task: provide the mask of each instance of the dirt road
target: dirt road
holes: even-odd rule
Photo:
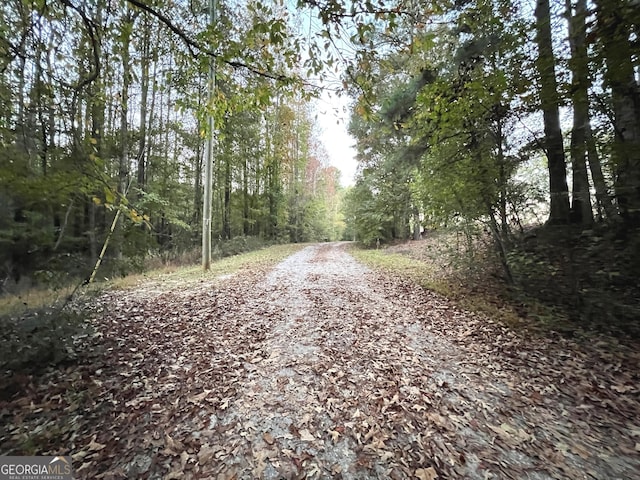
[[[86,366],[81,378],[91,378],[85,413],[69,446],[81,475],[87,478],[165,478],[276,479],[310,478],[376,479],[400,478],[627,479],[640,477],[640,431],[637,366],[623,365],[618,354],[578,346],[560,338],[548,339],[517,333],[460,310],[445,300],[411,284],[375,273],[356,262],[340,243],[309,246],[268,272],[240,273],[226,279],[189,285],[154,285],[105,299],[95,321],[101,322],[99,342],[108,352]]]
[[[631,417],[626,432],[607,422],[608,411],[598,412],[588,397],[578,398],[564,392],[567,381],[588,381],[588,379],[565,379],[557,373],[558,361],[544,355],[558,352],[531,352],[507,332],[475,330],[484,319],[475,319],[445,302],[422,291],[388,281],[362,267],[337,244],[307,248],[283,262],[253,291],[244,307],[229,314],[246,316],[266,330],[262,343],[244,365],[246,376],[226,412],[216,414],[217,427],[234,426],[218,439],[219,446],[237,443],[240,448],[219,460],[240,477],[293,478],[303,472],[310,477],[375,478],[524,478],[633,478],[640,474]],[[483,345],[482,333],[504,335],[504,351],[495,351],[493,343]],[[565,355],[564,362],[580,361]]]

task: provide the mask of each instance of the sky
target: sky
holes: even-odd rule
[[[323,78],[310,78],[310,80],[327,88],[316,101],[317,124],[320,129],[319,137],[329,157],[330,164],[341,171],[340,181],[343,186],[354,185],[357,166],[355,147],[355,139],[348,134],[349,114],[349,98],[345,95],[340,96],[335,92],[341,84],[341,68],[327,73],[329,75]],[[287,3],[291,15],[295,17],[299,23],[298,27],[303,34],[307,34],[310,42],[323,27],[317,17],[317,13],[314,9],[300,10],[296,2],[288,1]],[[342,45],[342,40],[337,38],[335,42]]]
[[[316,102],[317,121],[321,131],[319,136],[328,154],[331,165],[339,169],[341,173],[340,181],[343,186],[349,186],[355,183],[354,179],[357,167],[355,144],[355,139],[348,134],[349,113],[349,99],[345,96],[341,96],[325,91]]]

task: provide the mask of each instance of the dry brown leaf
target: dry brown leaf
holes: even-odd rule
[[[591,454],[588,449],[587,449],[581,445],[577,444],[574,444],[570,446],[570,451],[574,454],[579,455],[582,459],[587,459],[591,457]]]
[[[179,441],[174,440],[170,435],[165,433],[165,450],[168,454],[173,455],[179,455],[184,449],[184,445]]]
[[[107,444],[101,444],[95,441],[97,435],[93,435],[93,436],[87,448],[91,451],[99,451],[105,448]]]
[[[212,391],[213,390],[207,390],[205,389],[202,393],[192,396],[188,397],[187,401],[191,403],[198,403],[205,399]]]
[[[433,467],[429,467],[425,469],[423,468],[417,469],[415,472],[415,477],[416,477],[421,480],[434,480],[438,478],[438,476],[434,468]]]
[[[618,393],[625,393],[629,392],[637,390],[635,389],[637,388],[633,385],[623,384],[616,384],[611,386],[611,389],[617,392]]]
[[[184,478],[184,472],[181,470],[176,470],[168,473],[164,476],[162,477],[166,480],[180,480]]]
[[[308,429],[301,429],[302,430],[299,430],[300,438],[301,440],[310,442],[316,440],[316,438],[310,433]]]
[[[184,470],[186,465],[189,460],[190,456],[185,450],[180,454],[181,464],[181,469]]]
[[[88,451],[81,450],[71,455],[72,459],[77,462],[78,461],[80,461],[86,457],[89,453]]]
[[[263,435],[263,438],[266,443],[272,446],[275,441],[275,438],[269,432],[265,432]]]
[[[197,455],[198,464],[202,466],[208,464],[213,458],[215,454],[218,449],[216,448],[212,448],[208,443],[204,443],[206,444],[202,445]]]

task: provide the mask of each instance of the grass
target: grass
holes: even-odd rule
[[[218,278],[233,274],[242,270],[256,268],[268,268],[275,265],[306,246],[306,244],[285,244],[281,245],[274,245],[266,248],[224,258],[216,261],[212,261],[210,270],[205,272],[200,264],[181,267],[166,267],[136,275],[129,275],[125,277],[111,280],[107,285],[115,288],[123,289],[134,288],[142,282],[151,281],[173,282],[196,281],[204,279]]]
[[[20,315],[32,310],[37,310],[62,304],[74,291],[75,285],[54,289],[40,288],[33,288],[16,295],[5,295],[0,297],[0,316],[11,316]]]
[[[74,291],[74,286],[62,289],[32,289],[20,295],[6,295],[0,299],[0,370],[22,371],[29,372],[74,358],[74,337],[86,335],[90,328],[79,305],[90,304],[92,296],[106,289],[135,289],[144,284],[161,284],[169,287],[187,288],[203,279],[224,281],[225,277],[240,271],[262,271],[267,270],[292,254],[304,248],[305,244],[287,244],[273,246],[225,258],[212,262],[210,271],[205,272],[200,265],[161,268],[141,274],[131,275],[92,285],[79,290],[78,301],[71,303],[72,307],[63,309],[62,305]],[[0,395],[3,389],[4,382],[0,381]]]
[[[83,294],[92,294],[107,288],[125,289],[132,288],[143,282],[150,281],[195,281],[205,278],[215,278],[236,273],[241,270],[260,267],[265,268],[275,265],[292,254],[304,248],[307,244],[282,244],[228,257],[212,262],[211,269],[205,273],[200,265],[178,266],[167,266],[139,274],[131,274],[124,277],[116,278],[94,284],[81,290]],[[60,305],[74,292],[75,284],[66,287],[53,289],[41,288],[34,288],[16,295],[5,295],[0,297],[0,316],[19,316],[29,312]]]
[[[356,247],[352,247],[350,253],[359,261],[374,269],[400,276],[415,281],[424,287],[437,292],[445,294],[442,290],[442,286],[439,281],[436,281],[434,273],[434,267],[422,261],[397,253],[389,253],[383,249],[375,250]]]
[[[373,269],[389,274],[412,280],[422,287],[450,299],[463,308],[467,310],[484,314],[492,319],[511,326],[522,325],[523,320],[517,309],[507,303],[502,299],[485,291],[474,291],[473,285],[468,285],[451,276],[443,275],[442,271],[449,268],[438,266],[432,256],[430,262],[398,253],[389,252],[387,249],[371,250],[353,247],[350,252],[356,259]],[[445,258],[441,257],[441,262],[447,262]]]
[[[526,327],[529,331],[544,334],[552,331],[567,336],[589,340],[592,336],[588,324],[574,320],[562,304],[546,301],[529,285],[507,285],[501,278],[501,270],[495,259],[488,255],[490,246],[478,244],[473,252],[466,252],[451,233],[431,234],[426,241],[410,242],[377,250],[368,250],[352,246],[352,255],[371,268],[414,281],[422,287],[448,298],[464,309],[483,314],[491,319],[516,329]],[[546,278],[546,283],[551,286],[551,280]],[[532,276],[530,269],[524,273]]]

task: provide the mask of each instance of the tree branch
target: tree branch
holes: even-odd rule
[[[72,87],[76,91],[78,91],[98,78],[101,70],[99,48],[99,40],[96,34],[97,27],[93,21],[87,17],[86,13],[79,7],[75,5],[69,0],[62,0],[62,4],[74,10],[81,18],[86,28],[89,37],[91,41],[94,69],[90,74],[83,79],[75,86],[67,85]]]
[[[140,0],[125,0],[130,4],[142,10],[156,18],[168,28],[184,42],[193,57],[197,57],[197,51],[218,59],[220,55],[192,38],[188,34],[178,27],[166,16],[152,7]],[[260,68],[237,60],[229,60],[221,59],[222,62],[236,69],[240,68],[266,78],[285,83],[294,82],[299,79],[290,77],[286,75],[272,72]]]

